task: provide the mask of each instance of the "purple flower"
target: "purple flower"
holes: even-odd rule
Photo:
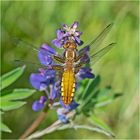
[[[61,122],[66,123],[70,122],[69,121],[69,120],[66,115],[68,112],[69,111],[63,108],[58,108],[57,112],[58,118]]]
[[[55,55],[56,53],[55,49],[50,47],[48,44],[43,44],[40,48],[38,55],[38,57],[40,61],[41,64],[47,66],[53,63],[52,55]]]
[[[79,104],[77,103],[73,100],[72,101],[67,107],[62,100],[62,96],[60,99],[60,103],[62,107],[69,110],[70,111],[76,109]]]
[[[69,121],[66,115],[69,111],[71,111],[75,109],[80,105],[74,101],[73,101],[67,106],[66,107],[61,98],[60,99],[60,104],[61,104],[63,108],[58,108],[57,112],[59,120],[64,123],[68,123]]]
[[[49,98],[52,100],[53,100],[57,97],[59,93],[61,88],[60,83],[60,81],[58,81],[56,82],[55,83],[53,86],[50,86],[50,94]]]
[[[94,78],[95,76],[91,71],[91,69],[86,67],[84,67],[80,69],[77,75],[78,79],[81,80],[87,78]]]
[[[33,106],[32,104],[32,109],[35,111],[39,111],[43,109],[45,105],[45,103],[47,100],[48,99],[44,96],[41,96],[39,100],[34,101]]]
[[[30,75],[30,81],[32,85],[35,89],[41,90],[45,90],[46,88],[49,84],[53,84],[55,80],[56,72],[53,70],[46,70],[46,71],[43,69],[39,69],[39,73],[34,73]]]
[[[65,24],[62,26],[62,29],[58,29],[57,32],[57,38],[52,41],[52,42],[55,46],[59,48],[63,47],[66,42],[70,40],[71,40],[75,41],[77,45],[82,45],[83,43],[84,42],[80,40],[80,34],[81,36],[82,32],[76,30],[78,26],[78,22],[75,22],[71,25],[73,26],[69,26]]]
[[[77,103],[73,100],[68,107],[69,111],[76,109],[79,105],[78,103]]]
[[[55,39],[53,40],[52,41],[52,42],[55,46],[59,48],[63,47],[64,43],[64,41],[60,39]]]
[[[79,54],[84,52],[84,56],[80,59],[80,62],[84,62],[89,63],[90,61],[89,53],[90,49],[89,46],[87,46],[85,47],[79,51]]]
[[[62,29],[58,29],[57,32],[57,38],[59,39],[63,39],[64,36],[65,38],[65,33],[62,31],[60,30]]]

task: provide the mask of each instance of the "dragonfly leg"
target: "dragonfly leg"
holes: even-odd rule
[[[83,65],[87,63],[84,62],[81,62],[75,66],[75,73],[79,73],[78,72]]]
[[[59,62],[61,63],[65,63],[65,58],[62,57],[57,55],[54,55],[53,58]]]
[[[75,62],[79,61],[85,54],[85,52],[80,53],[75,59]]]
[[[60,71],[62,72],[64,70],[63,66],[55,65],[53,65],[51,66],[53,70]]]

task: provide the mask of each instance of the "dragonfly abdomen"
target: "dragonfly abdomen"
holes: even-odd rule
[[[66,70],[63,72],[61,85],[61,89],[62,99],[65,105],[69,105],[71,102],[74,95],[75,89],[75,75],[73,71],[74,70],[69,69],[71,70]]]

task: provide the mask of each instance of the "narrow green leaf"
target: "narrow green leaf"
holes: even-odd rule
[[[7,132],[11,133],[12,132],[8,127],[8,126],[1,122],[0,123],[0,131]]]
[[[93,124],[97,126],[102,128],[103,129],[112,133],[113,134],[111,131],[111,128],[105,123],[94,115],[93,114],[90,118],[90,121],[94,123]]]
[[[15,100],[23,99],[27,98],[32,95],[35,91],[36,90],[28,89],[15,89],[12,91],[10,91],[5,94],[7,95],[3,95],[1,98],[1,100],[5,100],[7,101],[10,100],[8,101]]]
[[[82,98],[82,100],[86,101],[85,100],[87,97],[88,99],[88,95],[89,96],[94,93],[93,92],[96,88],[96,87],[100,82],[100,76],[99,75],[93,80],[89,80],[87,87],[84,92]]]
[[[92,95],[88,97],[85,102],[83,102],[82,106],[81,104],[82,111],[86,116],[90,116],[92,111],[93,111],[94,107],[97,102],[97,99],[96,98],[99,92],[99,91],[98,89],[95,93],[94,91],[94,94],[90,94]]]
[[[111,98],[109,97],[112,96],[113,93],[111,87],[104,87],[106,88],[102,88],[99,93],[98,96],[98,101],[101,101],[107,98]]]
[[[24,65],[23,67],[19,67],[5,74],[1,77],[2,84],[0,88],[0,90],[4,89],[5,88],[14,82],[23,74],[25,67]]]
[[[98,102],[95,107],[98,108],[98,107],[102,107],[108,104],[112,103],[113,100],[117,99],[117,98],[122,96],[124,94],[120,93],[114,93],[116,94],[112,94],[105,97],[98,101]]]
[[[9,101],[1,100],[1,104],[0,109],[4,110],[2,111],[7,111],[19,108],[24,105],[26,104],[26,102],[20,101]]]

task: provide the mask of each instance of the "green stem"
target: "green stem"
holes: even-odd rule
[[[39,131],[36,132],[32,134],[28,137],[26,138],[29,140],[34,138],[38,138],[46,134],[51,133],[57,130],[62,126],[63,126],[63,123],[59,120],[58,120],[51,125],[43,130]],[[74,116],[76,112],[74,111],[72,111],[68,113],[67,116],[69,118],[73,118],[73,116]]]

